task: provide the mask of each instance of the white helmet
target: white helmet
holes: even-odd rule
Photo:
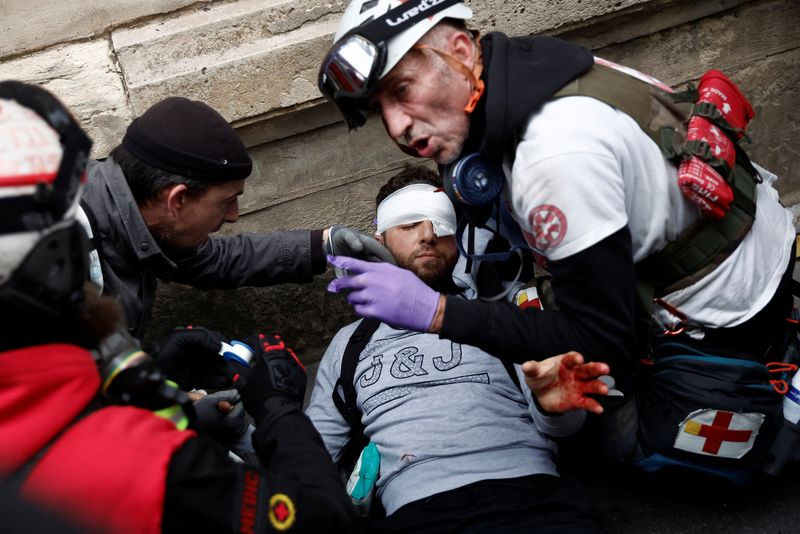
[[[56,315],[79,303],[83,282],[88,277],[86,234],[75,218],[91,143],[64,106],[52,95],[40,87],[13,81],[0,82],[0,305],[9,310],[33,309]]]
[[[446,18],[465,20],[472,19],[473,11],[461,1],[422,20],[388,41],[386,61],[379,78],[383,78],[422,37],[439,22]],[[404,0],[353,0],[346,9],[334,37],[334,44],[352,30],[369,22],[381,16],[404,3],[413,4]],[[426,4],[432,7],[440,2],[436,0],[423,0],[418,6],[422,7]]]

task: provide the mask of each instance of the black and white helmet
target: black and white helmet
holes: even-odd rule
[[[34,311],[57,315],[75,308],[81,301],[83,283],[87,278],[87,237],[75,218],[80,199],[91,142],[65,107],[50,93],[37,86],[14,81],[2,81],[0,85],[0,305],[7,310]]]
[[[388,41],[386,61],[380,74],[379,79],[383,78],[418,41],[430,30],[442,20],[446,18],[468,20],[472,18],[473,12],[466,4],[459,2],[420,21]],[[334,37],[334,43],[353,30],[369,22],[382,16],[391,10],[403,4],[406,0],[355,0],[349,4],[344,13]],[[435,5],[436,1],[432,0],[428,4]]]
[[[334,37],[334,43],[322,62],[318,78],[318,86],[322,94],[337,105],[350,130],[358,128],[366,122],[369,111],[369,94],[377,85],[417,43],[426,33],[445,18],[464,20],[472,17],[472,10],[459,0],[355,0],[346,9]]]

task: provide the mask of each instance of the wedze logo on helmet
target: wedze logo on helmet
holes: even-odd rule
[[[426,11],[446,1],[447,0],[420,0],[419,4],[407,10],[400,16],[394,19],[386,18],[385,22],[389,25],[394,27],[399,25],[411,18],[413,18]]]
[[[384,74],[389,71],[423,34],[443,18],[450,15],[463,19],[470,18],[472,13],[462,0],[420,0],[402,3],[390,9],[395,0],[357,0],[348,6],[343,20],[336,34],[334,44],[322,62],[318,78],[318,86],[322,94],[337,105],[351,131],[365,124],[369,111],[368,94]],[[398,44],[397,38],[404,35]]]

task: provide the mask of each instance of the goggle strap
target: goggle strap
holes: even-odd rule
[[[47,212],[42,210],[42,206],[40,202],[34,199],[30,194],[26,196],[8,197],[0,199],[0,211],[3,215],[2,221],[0,221],[0,235],[24,232],[41,231],[47,228],[53,224],[53,218]]]
[[[356,33],[368,39],[374,43],[378,43],[387,41],[398,35],[410,27],[418,23],[423,19],[428,18],[439,12],[459,3],[463,3],[463,0],[443,0],[438,4],[431,6],[429,0],[418,0],[415,6],[410,6],[410,2],[405,2],[390,10],[381,16],[360,27],[355,28],[351,33]],[[397,24],[391,24],[390,20],[402,17],[416,8],[416,13],[407,17]]]

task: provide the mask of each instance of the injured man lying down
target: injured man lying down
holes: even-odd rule
[[[370,512],[371,527],[377,531],[437,532],[473,528],[499,528],[506,532],[556,531],[597,532],[582,494],[559,478],[554,459],[557,447],[552,438],[574,434],[584,422],[586,409],[598,413],[602,410],[591,394],[606,394],[608,388],[596,378],[609,370],[604,363],[584,363],[580,354],[570,353],[520,366],[507,363],[475,347],[454,343],[435,334],[397,329],[373,319],[362,319],[340,329],[322,358],[307,412],[336,463],[341,461],[349,443],[363,435],[372,455],[369,462],[376,474],[374,508],[382,506],[386,514]],[[344,292],[357,313],[360,306],[380,305],[380,300],[391,298],[392,291],[417,291],[477,298],[476,277],[465,273],[466,259],[459,256],[456,240],[456,212],[440,186],[437,174],[423,167],[408,167],[382,187],[377,197],[377,239],[391,251],[398,265],[407,270],[407,276],[386,278],[382,294],[362,295],[352,283],[366,262],[341,256],[328,259],[344,275],[330,282],[329,291]],[[429,324],[433,318],[423,309],[415,309],[420,321]],[[358,353],[346,356],[348,344],[360,347]],[[484,246],[489,237],[481,236],[475,246]],[[474,274],[481,266],[471,265]],[[353,501],[364,502],[361,494]]]

